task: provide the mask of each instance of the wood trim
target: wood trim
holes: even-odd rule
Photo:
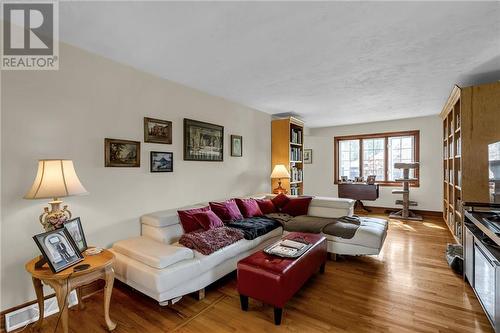
[[[415,139],[415,146],[413,158],[415,162],[420,162],[420,130],[410,130],[406,131],[390,132],[368,134],[353,135],[343,136],[334,136],[334,184],[338,184],[339,180],[339,141],[348,140],[360,140],[360,149],[359,153],[360,157],[360,173],[362,176],[362,163],[363,159],[362,150],[362,139],[385,138],[384,156],[385,160],[385,172],[384,180],[376,182],[381,186],[401,186],[401,182],[389,181],[387,180],[388,174],[388,137],[399,136],[413,136]],[[415,171],[415,177],[419,180],[410,184],[411,187],[420,187],[420,176],[419,167]]]
[[[453,109],[453,108],[460,96],[461,89],[458,85],[454,85],[454,86],[440,114],[440,116],[442,119],[446,118],[447,114],[450,112],[450,108]]]
[[[364,212],[360,210],[360,211],[356,210],[355,213],[360,213],[363,215],[383,215],[388,213],[389,212],[399,211],[400,209],[399,208],[389,207],[372,206],[364,206],[372,211],[369,213]],[[411,211],[416,213],[416,214],[428,217],[432,217],[443,218],[443,213],[442,211],[438,211],[420,210],[411,209]]]

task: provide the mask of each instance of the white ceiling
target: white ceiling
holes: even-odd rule
[[[387,3],[365,2],[216,2],[60,2],[60,37],[63,41],[167,79],[274,114],[292,112],[301,116],[309,127],[317,127],[438,114],[454,84],[468,85],[500,79],[500,2],[439,2]]]

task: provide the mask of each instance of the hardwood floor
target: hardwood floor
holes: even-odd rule
[[[272,308],[251,299],[248,313],[240,310],[234,275],[228,277],[207,289],[206,298],[200,302],[187,296],[172,307],[161,307],[153,300],[120,283],[116,283],[112,298],[111,317],[118,325],[115,333],[142,332],[343,332],[493,332],[488,321],[470,287],[449,269],[444,258],[444,251],[447,243],[453,240],[442,220],[435,218],[427,218],[422,222],[403,222],[391,220],[388,238],[380,255],[367,257],[340,257],[336,262],[328,261],[325,275],[315,275],[289,303],[285,309],[282,326],[274,326]],[[70,309],[70,331],[75,332],[105,332],[102,307],[103,293],[96,293],[85,300],[86,309],[82,311],[74,307]],[[53,315],[45,321],[42,332],[53,332],[57,318]]]

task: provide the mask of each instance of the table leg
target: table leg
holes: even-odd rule
[[[282,318],[283,308],[274,307],[274,321],[275,325],[281,325]]]
[[[360,200],[356,200],[355,205],[355,209],[358,208],[359,208],[365,211],[366,212],[371,212],[371,210],[365,207],[362,201]]]
[[[44,302],[43,285],[41,281],[39,279],[32,277],[32,280],[34,287],[37,299],[39,310],[39,318],[37,322],[33,327],[38,330],[42,327],[42,325],[44,317]]]
[[[242,295],[240,293],[240,299],[241,309],[244,311],[248,311],[249,301],[249,300],[248,296]]]
[[[85,308],[85,306],[83,302],[82,291],[81,287],[76,289],[78,301],[79,307],[80,310],[84,310]]]
[[[320,274],[324,274],[325,272],[325,268],[326,264],[327,263],[323,262],[320,267],[320,271],[319,269]]]
[[[110,320],[109,312],[110,302],[114,281],[114,271],[112,267],[107,267],[105,273],[105,282],[106,282],[104,290],[104,313],[106,324],[107,326],[109,331],[111,331],[115,329],[117,324]]]
[[[60,312],[59,316],[64,333],[68,333],[68,301],[70,288],[69,287],[67,281],[63,280],[58,283],[53,285],[56,295]]]

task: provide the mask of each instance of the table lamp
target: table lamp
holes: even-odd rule
[[[44,207],[44,211],[39,218],[40,222],[46,231],[50,231],[59,228],[66,220],[70,219],[72,215],[66,204],[61,210],[62,201],[58,198],[63,197],[86,194],[88,193],[81,183],[75,171],[72,160],[54,160],[39,160],[37,174],[31,188],[24,197],[26,199],[53,199],[49,203],[51,207],[50,212],[48,207]]]
[[[282,194],[280,193],[286,194],[287,190],[282,187],[281,184],[281,179],[284,178],[290,178],[290,175],[288,171],[285,166],[286,165],[279,164],[274,167],[271,176],[272,179],[278,179],[278,187],[273,190],[274,195],[275,194]]]

